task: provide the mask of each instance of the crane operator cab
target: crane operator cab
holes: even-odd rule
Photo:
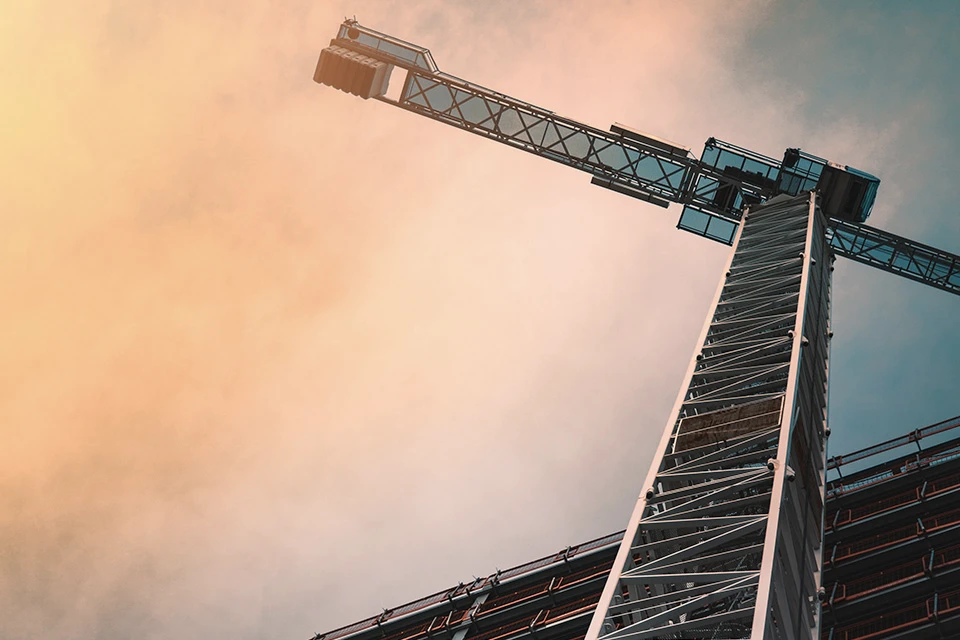
[[[870,214],[880,182],[878,178],[850,167],[831,162],[802,152],[798,149],[787,149],[783,158],[777,187],[778,192],[793,195],[814,189],[819,191],[821,198],[821,209],[826,216],[856,223],[863,223]]]
[[[713,138],[708,138],[692,186],[677,227],[726,244],[732,244],[740,216],[744,207],[759,203],[779,194],[797,195],[814,190],[819,191],[821,209],[827,217],[859,224],[864,222],[871,212],[880,180],[873,176],[850,167],[831,162],[793,148],[786,150],[782,162]]]

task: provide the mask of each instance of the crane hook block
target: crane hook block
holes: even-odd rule
[[[381,96],[386,93],[393,65],[361,54],[346,48],[332,44],[321,51],[314,77],[314,81],[366,99]]]

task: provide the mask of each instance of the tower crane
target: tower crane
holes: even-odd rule
[[[591,183],[664,208],[673,202],[683,205],[677,228],[733,247],[685,377],[587,633],[587,640],[638,640],[646,638],[819,638],[826,444],[831,281],[835,257],[842,256],[960,296],[960,256],[866,225],[881,180],[869,174],[790,147],[779,160],[709,137],[698,159],[688,148],[617,123],[605,131],[440,71],[429,50],[346,19],[319,59],[313,80],[366,99],[372,98],[591,174]],[[388,82],[397,67],[406,73],[398,99],[387,97]]]

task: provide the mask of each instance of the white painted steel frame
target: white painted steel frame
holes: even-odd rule
[[[820,582],[825,446],[828,334],[831,257],[815,193],[791,198],[781,196],[751,210],[738,231],[727,267],[687,373],[587,634],[587,640],[617,640],[651,638],[816,638],[820,626],[816,595]]]

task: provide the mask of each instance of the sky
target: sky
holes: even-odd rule
[[[870,225],[960,253],[960,225],[952,199],[958,170],[960,88],[960,7],[951,2],[541,2],[405,0],[94,2],[21,1],[6,4],[0,22],[0,117],[5,126],[0,161],[0,330],[0,634],[5,638],[306,638],[455,584],[624,527],[704,321],[728,248],[674,229],[679,215],[590,185],[589,176],[371,100],[365,101],[311,82],[316,59],[345,16],[430,48],[440,69],[599,127],[619,121],[697,150],[710,135],[778,158],[788,145],[861,169],[883,179]],[[830,405],[831,453],[841,453],[960,414],[960,299],[855,263],[839,261],[835,273]]]

